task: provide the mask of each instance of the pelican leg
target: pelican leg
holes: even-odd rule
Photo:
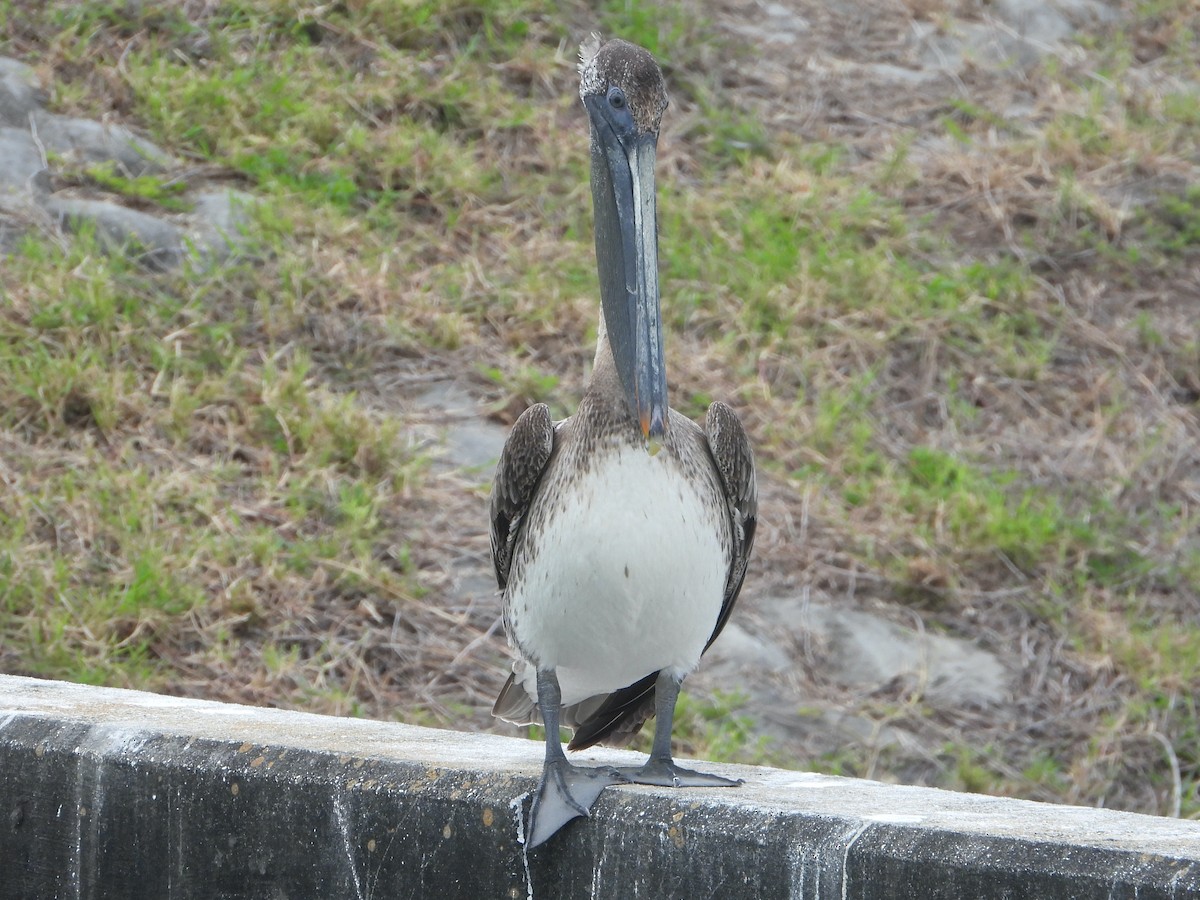
[[[532,803],[526,847],[531,849],[546,841],[573,818],[586,815],[604,788],[610,785],[629,782],[623,774],[611,767],[589,768],[575,766],[567,760],[559,738],[561,692],[554,669],[537,671],[538,702],[546,732],[546,750],[543,772]]]
[[[641,768],[623,768],[619,770],[631,783],[678,787],[723,787],[740,785],[743,781],[691,770],[675,765],[671,751],[671,740],[674,713],[682,681],[663,670],[656,680],[655,714],[656,718],[655,732],[650,757]]]

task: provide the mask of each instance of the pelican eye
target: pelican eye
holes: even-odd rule
[[[614,87],[610,88],[607,95],[607,99],[611,107],[618,110],[626,108],[626,99],[624,94],[619,87]]]

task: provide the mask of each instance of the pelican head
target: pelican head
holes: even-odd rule
[[[591,177],[595,222],[595,242],[605,326],[618,375],[630,409],[646,437],[655,441],[663,436],[667,420],[667,396],[658,277],[655,168],[659,123],[669,101],[662,72],[649,52],[625,41],[611,40],[602,44],[594,37],[581,48],[580,94],[591,123]]]

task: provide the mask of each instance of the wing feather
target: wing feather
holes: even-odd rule
[[[722,483],[730,511],[733,528],[733,550],[723,603],[713,632],[706,645],[706,650],[717,638],[725,626],[739,595],[745,576],[753,544],[757,521],[757,483],[753,452],[742,424],[731,408],[723,402],[713,401],[706,416],[705,429],[708,446]]]
[[[515,546],[529,508],[554,449],[555,427],[545,403],[529,407],[517,420],[505,443],[497,467],[490,501],[491,545],[498,586],[502,591],[507,584]]]

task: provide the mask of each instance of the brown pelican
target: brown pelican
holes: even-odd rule
[[[741,588],[756,526],[757,495],[752,451],[737,416],[723,402],[710,405],[703,429],[667,405],[658,281],[655,164],[660,118],[668,102],[662,73],[650,53],[625,41],[592,39],[581,49],[580,94],[590,120],[595,240],[602,304],[594,370],[576,414],[555,424],[545,404],[533,405],[518,419],[504,447],[495,478],[490,506],[492,550],[499,586],[504,592],[506,630],[519,658],[493,709],[494,715],[521,724],[542,721],[547,732],[544,768],[531,810],[526,847],[539,845],[575,816],[586,815],[605,785],[628,782],[680,786],[730,786],[735,781],[678,767],[671,754],[672,721],[681,683],[723,628]],[[601,743],[625,743],[655,714],[657,721],[650,758],[636,769],[584,768],[568,763],[559,739],[559,723],[576,728],[569,750]]]

